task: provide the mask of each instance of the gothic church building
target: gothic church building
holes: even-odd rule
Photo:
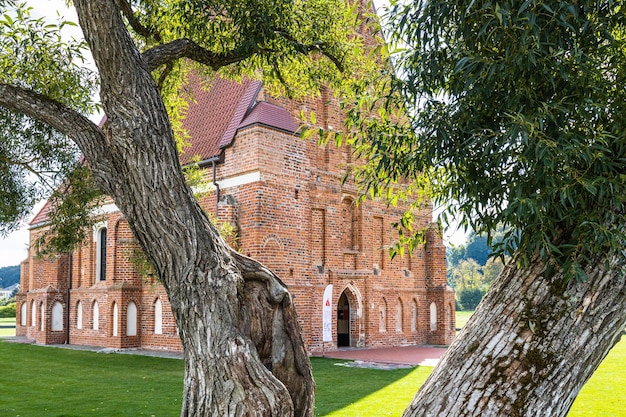
[[[337,100],[326,90],[320,97],[299,101],[270,97],[258,81],[233,82],[217,78],[207,90],[196,89],[195,103],[191,104],[184,125],[192,138],[181,158],[183,165],[197,156],[212,191],[201,199],[201,204],[219,220],[236,226],[238,250],[270,267],[288,286],[294,298],[306,344],[310,352],[348,347],[371,347],[417,344],[447,345],[455,334],[453,290],[446,286],[445,246],[433,228],[426,246],[391,262],[387,249],[395,237],[391,224],[399,219],[402,210],[377,201],[367,201],[356,206],[357,191],[352,181],[341,181],[353,160],[349,147],[324,146],[299,138],[298,113],[314,111],[320,128],[341,128],[342,120]],[[50,258],[39,258],[32,249],[22,265],[21,289],[17,297],[17,334],[41,344],[71,344],[121,348],[182,350],[165,291],[151,276],[143,275],[132,259],[137,245],[126,221],[113,202],[101,206],[103,218],[79,249]],[[333,310],[332,342],[322,342],[322,297],[327,284],[333,284],[332,306]],[[30,222],[31,244],[45,230],[50,207],[46,205]],[[426,208],[418,217],[425,228],[430,224],[431,208]]]

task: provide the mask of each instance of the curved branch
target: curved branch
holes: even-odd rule
[[[160,66],[181,58],[187,58],[197,62],[208,66],[214,70],[216,70],[224,66],[242,61],[250,57],[260,50],[249,44],[244,45],[225,53],[215,53],[204,48],[195,42],[186,38],[182,38],[162,45],[156,46],[144,52],[142,56],[145,66],[148,71],[152,71]]]
[[[255,42],[247,42],[228,52],[220,53],[213,52],[201,46],[197,43],[187,38],[183,38],[161,45],[153,47],[144,52],[142,56],[146,69],[151,72],[160,66],[181,58],[187,58],[199,63],[206,65],[215,70],[228,65],[242,61],[250,57],[259,52],[272,52],[260,47]],[[291,43],[295,50],[304,55],[314,52],[319,52],[328,58],[336,66],[339,71],[344,71],[344,67],[340,59],[331,53],[328,49],[328,45],[323,42],[318,42],[308,45],[302,44],[296,41],[288,32],[274,29],[274,32]]]
[[[31,90],[0,83],[0,106],[26,115],[47,124],[74,141],[86,156],[93,156],[87,160],[97,160],[108,154],[105,144],[105,136],[102,130],[85,116],[61,103]]]
[[[136,33],[145,38],[152,38],[159,42],[161,41],[161,37],[159,33],[155,29],[144,26],[137,18],[134,12],[133,12],[131,4],[126,0],[117,0],[117,4],[119,8],[122,13],[126,18],[132,28]]]

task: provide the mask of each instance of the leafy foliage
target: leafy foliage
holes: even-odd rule
[[[388,16],[392,42],[402,47],[393,55],[400,75],[394,86],[413,109],[408,114],[410,121],[399,128],[379,120],[365,120],[352,113],[353,123],[368,133],[357,140],[373,165],[364,182],[369,189],[378,180],[420,182],[425,175],[432,184],[431,192],[438,203],[449,207],[441,217],[445,221],[453,215],[479,234],[486,233],[490,243],[498,224],[510,230],[495,248],[499,253],[521,250],[520,264],[525,265],[536,255],[566,272],[568,278],[586,279],[581,267],[593,253],[618,253],[624,245],[624,204],[626,196],[626,131],[624,82],[626,77],[625,23],[622,1],[522,1],[480,2],[460,0],[445,3],[420,0],[404,5],[393,3]],[[354,103],[361,108],[371,106],[371,97]],[[394,103],[402,110],[402,100]]]
[[[82,42],[62,40],[61,33],[63,27],[72,23],[61,20],[56,24],[46,24],[43,19],[36,19],[31,16],[31,8],[12,0],[0,0],[0,9],[6,11],[0,18],[0,84],[8,84],[32,90],[86,114],[96,108],[90,97],[96,84],[93,74],[87,69],[77,64],[83,57],[84,46]],[[47,196],[70,173],[79,157],[79,152],[74,144],[45,123],[0,107],[0,180],[4,186],[0,189],[0,233],[5,234],[15,229],[29,212],[35,202]]]
[[[13,302],[4,306],[0,306],[0,318],[16,317],[16,304],[14,299],[13,298]]]

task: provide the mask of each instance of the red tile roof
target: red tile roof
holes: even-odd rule
[[[258,124],[292,133],[296,132],[298,126],[289,112],[283,107],[263,101],[256,101],[262,85],[259,81],[245,80],[241,83],[230,81],[220,78],[216,78],[208,90],[200,87],[199,79],[192,79],[189,87],[194,93],[194,100],[190,104],[183,126],[190,135],[190,145],[183,150],[180,161],[183,165],[191,162],[195,157],[199,157],[201,161],[220,156],[225,148],[232,144],[238,129]],[[49,200],[30,222],[31,227],[48,221],[48,214],[52,209]],[[105,122],[107,116],[103,116],[100,126]]]
[[[46,222],[48,221],[48,215],[52,210],[52,205],[50,200],[47,200],[46,202],[36,215],[33,218],[29,224],[29,225],[33,227]]]
[[[282,107],[268,102],[257,102],[249,113],[239,125],[239,129],[256,124],[260,124],[286,131],[294,134],[299,127],[294,121],[289,111]]]
[[[189,132],[191,146],[184,148],[180,163],[187,164],[196,156],[203,160],[219,156],[224,148],[232,143],[238,126],[257,96],[261,83],[257,81],[245,80],[241,84],[216,77],[209,90],[202,89],[196,81],[191,87],[194,91],[194,97],[195,101],[190,104],[183,126]]]

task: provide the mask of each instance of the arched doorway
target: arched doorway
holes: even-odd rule
[[[345,291],[343,291],[338,301],[337,308],[337,347],[346,347],[350,346],[350,305],[347,297]]]

